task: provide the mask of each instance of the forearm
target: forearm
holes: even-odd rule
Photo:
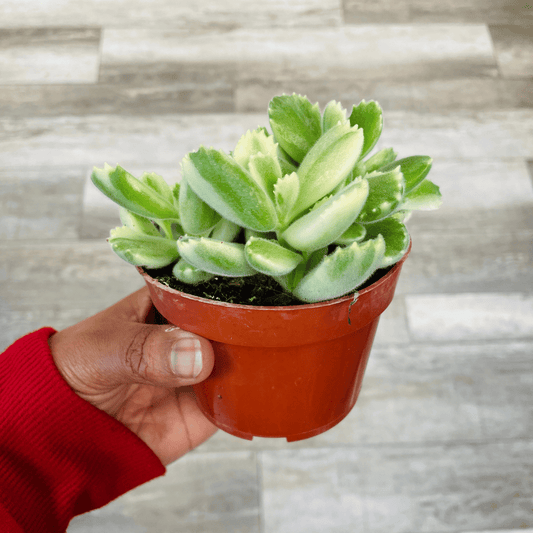
[[[50,328],[45,328],[21,338],[0,355],[0,506],[0,518],[7,513],[19,527],[7,531],[30,533],[57,533],[65,530],[72,517],[104,505],[132,488],[164,473],[165,469],[155,454],[135,435],[120,423],[77,396],[63,379],[55,367],[48,345],[48,338],[55,332]]]

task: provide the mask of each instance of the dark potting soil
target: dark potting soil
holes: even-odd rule
[[[193,285],[182,283],[172,275],[172,265],[159,269],[144,269],[150,276],[165,285],[182,292],[205,298],[229,303],[258,306],[278,306],[301,305],[307,304],[284,290],[272,277],[262,274],[238,278],[216,276],[209,281]],[[389,271],[392,267],[377,270],[358,290],[359,291],[375,282]]]

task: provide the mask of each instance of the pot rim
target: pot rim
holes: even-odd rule
[[[234,308],[262,311],[283,310],[287,311],[301,309],[309,309],[321,307],[331,306],[350,301],[356,302],[359,296],[374,290],[386,281],[403,264],[410,252],[412,247],[412,240],[410,239],[409,247],[401,259],[394,263],[388,272],[382,276],[375,282],[361,290],[335,299],[312,303],[286,306],[258,306],[225,302],[206,298],[179,291],[161,283],[155,278],[146,273],[143,267],[137,266],[136,268],[142,276],[158,286],[165,291],[179,295],[184,298],[202,303]],[[353,297],[356,293],[356,298]]]

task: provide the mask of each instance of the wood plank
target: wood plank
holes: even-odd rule
[[[402,270],[397,289],[397,294],[430,294],[471,292],[521,292],[526,287],[533,286],[533,230],[514,231],[510,229],[507,233],[489,234],[479,231],[474,231],[459,233],[431,232],[415,229],[411,224],[410,231],[413,242],[412,251]]]
[[[508,233],[533,228],[533,188],[525,162],[521,159],[446,159],[436,158],[428,178],[439,186],[444,202],[437,211],[416,211],[407,223],[408,227],[417,233],[424,232],[456,234],[493,234],[495,238],[506,238]]]
[[[139,78],[178,75],[184,67],[189,72],[196,70],[198,76],[205,76],[207,71],[214,77],[222,74],[241,83],[252,80],[327,80],[350,79],[397,80],[456,78],[460,76],[496,76],[497,72],[489,33],[485,25],[438,25],[386,25],[345,26],[340,28],[296,28],[288,32],[284,29],[238,29],[226,32],[203,32],[107,29],[103,33],[101,77],[102,81],[117,80],[123,67],[128,80],[136,73]]]
[[[119,163],[125,167],[141,167],[148,171],[151,167],[172,166],[178,165],[186,153],[198,149],[201,144],[229,151],[233,149],[241,136],[249,129],[268,124],[265,110],[262,115],[225,114],[191,115],[172,114],[155,116],[95,115],[80,117],[5,118],[0,121],[0,156],[5,167],[26,166],[59,166],[63,165],[102,166],[104,162],[114,165]]]
[[[95,83],[98,77],[100,30],[96,28],[18,28],[0,30],[0,62],[2,66],[0,73],[0,84],[30,84],[37,83],[41,84],[58,83]]]
[[[24,168],[0,169],[0,240],[47,239],[73,239],[78,237],[84,179],[87,170],[82,167],[58,167]]]
[[[288,450],[262,453],[260,458],[263,488],[263,502],[265,530],[280,533],[311,533],[327,531],[342,533],[353,532],[355,527],[358,532],[366,531],[364,524],[362,493],[364,480],[360,469],[353,467],[365,457],[356,450],[338,450],[334,449],[322,450]]]
[[[375,149],[391,146],[403,157],[417,153],[428,153],[434,158],[512,158],[533,159],[533,109],[519,110],[475,112],[461,111],[442,113],[390,112],[384,119],[384,131]]]
[[[37,27],[82,26],[87,25],[113,27],[148,27],[158,29],[190,28],[227,30],[235,27],[308,26],[332,26],[341,24],[341,0],[293,0],[289,3],[283,0],[260,1],[256,0],[198,0],[193,4],[168,0],[152,0],[148,8],[144,0],[112,0],[104,2],[97,0],[89,0],[80,4],[77,0],[44,0],[37,2],[30,0],[3,0],[0,6],[0,18],[3,27]]]
[[[459,109],[474,111],[494,110],[533,107],[533,97],[529,80],[518,80],[487,78],[473,78],[466,74],[463,78],[421,80],[417,78],[412,81],[357,79],[350,78],[351,72],[346,72],[346,78],[333,81],[321,79],[311,81],[296,79],[280,81],[267,80],[244,82],[238,85],[235,92],[235,107],[237,112],[252,112],[261,111],[267,108],[272,95],[294,92],[307,95],[313,102],[318,101],[323,108],[330,100],[335,100],[350,108],[362,100],[377,100],[385,111],[409,111],[429,113],[449,111],[453,112]]]
[[[464,293],[460,294],[429,295],[406,295],[407,315],[410,333],[415,340],[428,342],[432,341],[441,342],[495,339],[513,339],[533,337],[533,297],[523,293]]]
[[[226,113],[234,111],[232,87],[226,83],[185,83],[168,83],[145,86],[137,86],[126,83],[114,84],[79,85],[0,85],[0,114],[4,117],[24,117],[59,116],[63,115],[78,116],[97,114],[153,115],[172,113]]]
[[[245,130],[268,125],[266,110],[263,114],[213,114],[196,116],[172,114],[149,117],[116,115],[92,115],[85,117],[37,117],[3,118],[0,122],[0,157],[5,167],[78,165],[83,166],[101,165],[105,162],[146,168],[177,165],[185,154],[198,149],[201,144],[231,151]],[[486,159],[533,159],[533,110],[510,111],[426,113],[391,111],[385,117],[384,131],[376,149],[393,146],[401,157],[419,153],[426,153],[437,159],[481,158]]]
[[[411,23],[415,22],[422,23],[452,22],[459,23],[474,23],[517,24],[530,25],[533,18],[529,4],[519,3],[508,0],[472,0],[467,2],[451,0],[436,2],[429,0],[378,0],[371,2],[359,2],[355,0],[343,0],[345,21],[352,24],[381,23]]]
[[[530,500],[533,490],[530,479],[533,445],[531,441],[445,446],[436,445],[416,446],[385,446],[339,450],[335,449],[266,451],[261,456],[264,493],[265,526],[269,531],[314,533],[327,530],[345,533],[356,530],[365,533],[388,533],[433,532],[528,527],[531,523],[532,514]]]
[[[0,259],[2,278],[9,281],[3,291],[3,297],[9,309],[23,312],[53,305],[57,309],[67,309],[98,305],[102,309],[144,285],[142,279],[133,267],[116,256],[104,240],[90,241],[72,241],[66,240],[45,242],[37,241],[22,243],[15,242],[0,246],[1,255]]]
[[[529,84],[528,91],[531,95],[533,91],[531,80],[533,76],[533,35],[531,24],[527,26],[511,25],[491,25],[489,28],[494,44],[495,52],[499,68],[504,77],[509,78],[528,78]],[[533,11],[530,6],[530,11]]]

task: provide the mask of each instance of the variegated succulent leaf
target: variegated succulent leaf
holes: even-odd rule
[[[295,295],[303,301],[311,303],[337,298],[352,292],[365,281],[381,266],[386,248],[384,238],[380,235],[375,239],[360,243],[354,242],[345,248],[339,247],[331,254],[327,255],[318,265],[305,275],[293,291]]]
[[[200,270],[223,276],[234,277],[241,277],[253,275],[257,273],[249,264],[246,259],[244,244],[221,241],[204,237],[196,237],[184,236],[177,240],[177,246],[179,253],[183,259]]]
[[[271,128],[276,140],[284,151],[297,163],[301,163],[313,145],[318,141],[322,134],[322,119],[318,104],[313,104],[304,96],[293,94],[274,97],[270,102],[268,111]]]
[[[158,230],[150,220],[146,218],[131,212],[121,206],[119,209],[119,214],[121,221],[123,225],[134,230],[139,233],[143,233],[147,235],[156,236],[160,237],[161,235]]]
[[[258,153],[250,157],[249,164],[249,171],[251,175],[255,180],[268,194],[272,201],[274,201],[274,187],[277,182],[282,176],[282,170],[278,158],[269,153],[269,154]]]
[[[356,221],[363,224],[376,222],[385,218],[398,209],[402,200],[404,192],[404,179],[399,167],[397,167],[387,172],[375,172],[366,176],[369,186],[369,192],[367,200]]]
[[[173,196],[171,187],[167,183],[162,176],[159,175],[154,172],[150,173],[146,172],[141,175],[140,180],[169,201],[169,202],[173,202]]]
[[[231,156],[243,167],[248,170],[249,168],[249,162],[251,157],[260,153],[272,156],[277,159],[278,152],[278,148],[273,136],[268,134],[264,128],[260,128],[250,131],[250,130],[240,138]]]
[[[160,236],[154,236],[139,232],[126,226],[113,229],[108,240],[114,252],[124,260],[135,266],[144,266],[150,268],[160,268],[168,265],[177,260],[179,256],[176,241]]]
[[[392,217],[390,217],[373,224],[369,224],[365,226],[366,232],[366,239],[372,239],[377,238],[380,234],[384,239],[386,248],[380,268],[384,268],[396,263],[405,255],[409,246],[410,238],[407,228],[402,222]]]
[[[252,235],[245,245],[245,256],[251,267],[257,271],[270,276],[283,276],[293,271],[303,260],[303,256],[279,244],[277,241],[254,237]]]
[[[360,156],[362,158],[368,154],[376,144],[382,132],[383,126],[382,110],[379,104],[375,101],[368,101],[362,100],[358,105],[353,107],[349,120],[351,126],[357,126],[363,130],[364,134],[364,144]]]
[[[359,223],[355,222],[339,237],[335,240],[335,244],[346,246],[354,242],[361,242],[366,236],[367,231],[365,226]]]
[[[300,187],[298,199],[291,213],[291,218],[294,218],[323,197],[328,194],[350,174],[358,159],[363,145],[363,133],[361,129],[353,128],[346,124],[339,124],[330,129],[318,140],[305,157],[297,171]]]
[[[371,173],[379,170],[384,171],[387,169],[390,170],[395,167],[386,167],[390,164],[396,160],[397,154],[392,148],[384,148],[373,155],[363,162],[363,161],[358,162],[364,164],[365,173]]]
[[[208,236],[213,239],[217,240],[230,242],[234,241],[241,231],[242,229],[241,227],[226,219],[221,218],[217,224],[212,229]]]
[[[404,177],[405,183],[405,194],[407,194],[419,186],[426,177],[431,169],[433,160],[428,156],[411,156],[390,163],[380,169],[383,172],[399,167]]]
[[[284,176],[277,181],[274,187],[275,204],[279,221],[281,227],[285,227],[289,220],[290,214],[297,201],[300,189],[299,178],[296,172]]]
[[[182,258],[173,266],[172,273],[175,278],[184,283],[194,285],[208,281],[213,278],[215,274],[200,270],[195,267]]]
[[[368,181],[364,179],[358,179],[350,184],[338,193],[291,224],[282,234],[282,238],[293,248],[307,252],[311,252],[329,245],[341,236],[354,222],[364,205],[368,195],[369,189]]]
[[[221,215],[212,208],[199,197],[188,184],[186,176],[183,175],[179,192],[179,205],[181,225],[186,233],[192,235],[201,235],[213,229],[218,222],[222,219]]]
[[[182,160],[182,174],[195,193],[206,203],[225,218],[238,225],[262,232],[270,231],[276,228],[277,224],[276,210],[269,194],[254,179],[251,175],[230,156],[221,151],[210,148],[201,147],[197,152],[191,153]]]
[[[442,203],[442,196],[439,187],[426,178],[425,180],[405,196],[400,207],[403,210],[434,210],[440,207]]]
[[[132,175],[120,166],[112,167],[106,164],[103,169],[94,167],[91,177],[93,184],[108,197],[120,206],[138,215],[154,220],[179,220],[179,211],[172,200]]]
[[[326,106],[323,113],[322,120],[322,127],[323,133],[335,126],[339,124],[347,124],[348,122],[346,109],[343,108],[341,104],[335,101],[330,101]]]

